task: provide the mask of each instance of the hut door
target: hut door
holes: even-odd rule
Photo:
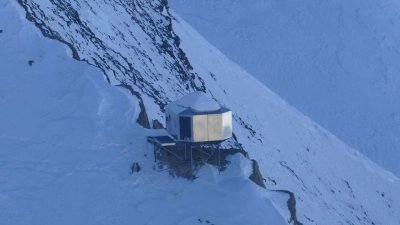
[[[185,117],[181,116],[180,118],[179,116],[179,121],[180,139],[183,140],[187,140],[187,139],[191,140],[192,135],[191,119],[190,117]]]

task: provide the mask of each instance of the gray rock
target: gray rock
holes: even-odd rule
[[[266,188],[265,184],[264,184],[262,175],[259,169],[259,168],[258,164],[256,160],[252,159],[253,165],[253,172],[250,176],[249,179],[261,187]]]
[[[152,128],[155,129],[164,129],[164,127],[162,123],[157,120],[153,120],[153,124]]]
[[[137,162],[134,162],[131,169],[133,174],[135,171],[136,173],[140,171],[141,168]]]

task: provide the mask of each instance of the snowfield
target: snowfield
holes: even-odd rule
[[[176,19],[174,23],[174,29],[183,41],[181,46],[193,64],[194,69],[200,74],[210,74],[203,77],[208,88],[213,96],[218,96],[219,100],[229,106],[236,115],[236,125],[234,131],[238,138],[250,155],[259,162],[262,174],[267,181],[266,186],[270,189],[289,189],[297,195],[297,208],[299,220],[309,224],[400,224],[398,200],[400,196],[398,190],[400,183],[396,176],[378,166],[355,150],[349,147],[327,131],[289,105],[258,81],[228,59],[199,35],[194,35],[195,31],[177,15],[173,14]],[[389,192],[391,197],[387,199]]]
[[[155,172],[151,145],[146,142],[146,136],[160,134],[164,131],[143,129],[134,122],[138,114],[137,100],[133,99],[128,91],[105,82],[101,73],[97,68],[72,59],[66,54],[65,47],[59,42],[43,38],[36,28],[22,17],[24,12],[17,13],[14,3],[0,3],[0,48],[1,70],[0,79],[0,182],[0,224],[179,224],[200,224],[199,220],[216,224],[287,224],[273,204],[282,205],[281,209],[285,214],[287,195],[269,192],[252,183],[245,172],[251,170],[251,161],[236,154],[231,160],[233,165],[222,175],[218,175],[217,169],[210,166],[200,171],[200,178],[192,182],[182,179],[172,179],[167,172]],[[139,173],[131,174],[132,162],[138,162],[142,169]],[[268,197],[278,198],[277,203],[272,203]],[[27,63],[31,60],[35,62],[31,65]]]
[[[72,59],[70,49],[59,42],[42,37],[41,31],[25,19],[25,11],[15,1],[0,2],[0,68],[0,206],[0,221],[11,224],[208,224],[267,224],[275,225],[288,224],[289,214],[286,204],[289,195],[269,190],[288,190],[295,193],[297,204],[297,218],[305,224],[373,224],[377,225],[400,224],[400,181],[396,176],[378,166],[292,107],[212,46],[175,13],[155,10],[161,3],[157,1],[135,1],[140,7],[123,10],[117,6],[120,1],[66,1],[74,10],[64,11],[51,3],[29,2],[28,11],[43,12],[35,14],[53,32],[58,31],[59,38],[82,48],[76,47],[76,54],[91,63],[107,55],[130,55],[126,60],[133,65],[145,57],[152,62],[137,68],[142,81],[122,73],[114,60],[105,60],[98,68]],[[146,136],[165,134],[163,130],[144,129],[135,122],[140,111],[139,100],[131,95],[128,90],[108,84],[105,79],[114,68],[115,72],[113,83],[125,82],[140,93],[150,119],[163,120],[162,108],[156,101],[174,100],[187,93],[202,88],[219,103],[231,109],[234,114],[233,129],[238,140],[254,159],[258,162],[268,190],[260,188],[248,179],[251,169],[251,161],[239,155],[232,156],[228,169],[219,175],[215,167],[207,166],[198,173],[199,178],[192,182],[181,178],[171,178],[167,171],[156,172],[157,166],[152,157],[152,146],[146,142]],[[138,24],[137,13],[143,13],[149,17],[140,17],[140,23],[153,24],[164,14],[171,19],[174,36],[156,32],[154,36],[144,36],[137,42],[131,41],[132,49],[119,46],[120,31],[124,30],[125,40],[134,40],[136,33],[145,33]],[[160,40],[171,41],[179,35],[180,47],[194,68],[185,68],[193,80],[182,83],[177,68],[183,61],[166,53],[155,53]],[[64,15],[76,10],[80,23],[65,20]],[[111,29],[103,29],[105,14],[115,27]],[[131,166],[136,161],[142,167],[140,172],[131,174]],[[163,90],[156,94],[153,88],[144,85],[154,83],[157,87],[162,86]],[[97,29],[89,39],[79,29],[89,32]],[[172,52],[179,52],[178,47],[171,45]],[[118,25],[122,17],[127,21]],[[56,26],[70,22],[70,26]]]
[[[243,1],[237,0],[203,1],[179,0],[169,0],[171,8],[192,26],[212,44],[227,56],[292,105],[343,141],[383,167],[400,177],[400,150],[400,75],[400,3],[392,0],[372,0],[302,1],[260,0]]]

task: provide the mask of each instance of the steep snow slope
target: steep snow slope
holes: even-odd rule
[[[282,225],[287,224],[273,205],[277,203],[285,216],[285,195],[266,191],[258,187],[247,178],[252,162],[238,155],[231,158],[232,164],[221,177],[212,166],[201,171],[201,178],[193,182],[189,182],[183,179],[170,179],[166,172],[154,172],[153,158],[144,156],[151,154],[152,148],[146,141],[146,136],[158,134],[163,131],[145,130],[132,121],[138,114],[138,102],[130,97],[125,90],[107,84],[102,78],[101,72],[96,68],[70,58],[61,43],[41,37],[37,29],[32,29],[32,24],[20,17],[12,3],[2,1],[0,8],[0,95],[0,224],[160,224],[200,224],[199,220],[216,224],[261,224]],[[137,161],[142,167],[142,172],[130,174],[130,166]],[[34,61],[32,65],[27,64],[30,59]],[[267,197],[275,199],[274,204]]]
[[[30,15],[26,17],[37,25],[45,36],[68,43],[72,50],[72,56],[77,59],[83,60],[100,68],[104,73],[108,81],[113,84],[125,84],[133,86],[136,92],[144,98],[148,111],[156,113],[174,98],[169,99],[173,96],[180,96],[185,92],[196,90],[205,90],[204,84],[201,78],[193,71],[185,55],[179,47],[179,38],[174,34],[164,1],[150,1],[146,0],[132,1],[117,0],[113,1],[75,1],[71,0],[46,2],[27,0],[17,0]]]
[[[240,141],[249,152],[251,156],[259,161],[260,168],[267,181],[267,187],[271,189],[289,189],[296,194],[298,203],[297,207],[299,220],[308,224],[400,224],[399,203],[400,195],[398,191],[400,182],[397,177],[376,165],[356,151],[350,148],[331,134],[297,111],[221,54],[218,50],[211,46],[189,26],[175,15],[174,29],[182,40],[182,48],[188,56],[198,74],[209,74],[203,77],[210,93],[229,106],[235,113],[236,125],[234,129]]]
[[[400,63],[400,6],[398,2],[390,0],[340,1],[299,1],[261,0],[241,1],[237,0],[207,1],[170,0],[171,7],[209,41],[235,62],[295,107],[347,143],[384,167],[400,176],[399,150],[400,142]]]
[[[286,189],[294,192],[297,197],[297,212],[299,220],[308,224],[400,224],[400,211],[398,190],[400,185],[399,179],[376,165],[356,151],[351,149],[331,134],[297,111],[227,58],[207,42],[195,31],[176,15],[172,18],[164,5],[157,1],[133,1],[131,5],[118,6],[120,1],[82,1],[62,1],[71,8],[60,7],[59,3],[42,4],[38,1],[23,1],[22,4],[29,13],[28,18],[36,22],[45,34],[53,38],[76,45],[76,54],[90,56],[86,58],[89,62],[100,61],[102,55],[130,55],[133,51],[119,45],[123,31],[128,43],[141,51],[143,55],[132,56],[126,60],[137,68],[137,74],[143,79],[140,83],[130,78],[131,74],[118,73],[114,82],[125,82],[141,94],[150,119],[162,119],[163,101],[172,100],[194,89],[203,89],[221,103],[232,109],[234,113],[234,131],[239,141],[252,157],[258,160],[269,189]],[[183,87],[176,75],[176,70],[170,67],[164,67],[168,61],[174,59],[171,55],[153,50],[163,39],[170,44],[172,50],[188,56],[184,64],[193,66],[182,72],[192,78]],[[157,33],[147,34],[138,42],[133,38],[154,27],[148,28],[142,24],[154,25],[158,29],[164,28],[158,23],[162,18],[173,23],[169,26],[167,35]],[[105,68],[116,68],[114,59],[103,61],[100,67]],[[141,88],[141,84],[153,84],[157,87],[164,87],[157,93],[150,87]],[[153,62],[141,67],[137,63],[141,62],[142,57],[147,57]],[[183,63],[179,57],[175,57],[176,61],[173,65]],[[107,29],[105,24],[114,24],[115,28]],[[159,72],[157,79],[150,75],[155,71]],[[235,189],[238,184],[234,183],[226,186]],[[192,86],[192,82],[200,82],[198,86]],[[80,46],[93,46],[89,48],[77,48]],[[103,15],[109,15],[106,23]],[[122,17],[128,25],[122,23]],[[142,16],[143,12],[149,16]],[[100,41],[103,45],[97,46]],[[238,205],[228,204],[233,207]]]

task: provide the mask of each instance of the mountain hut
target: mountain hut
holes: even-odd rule
[[[229,109],[219,105],[219,104],[203,92],[198,91],[189,94],[171,103],[166,106],[166,127],[167,131],[176,141],[189,142],[219,142],[227,139],[232,136],[232,113]]]

